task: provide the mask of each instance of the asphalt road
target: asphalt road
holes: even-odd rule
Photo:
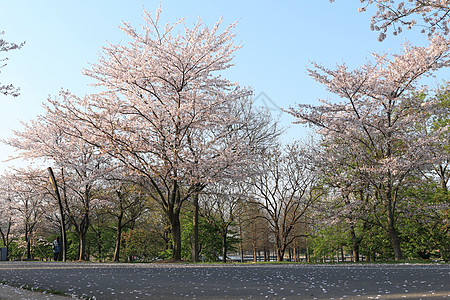
[[[69,295],[94,299],[270,299],[437,299],[450,298],[450,264],[423,265],[403,264],[398,265],[380,264],[307,265],[207,265],[173,264],[111,264],[89,263],[33,262],[0,262],[0,281],[15,286],[25,285],[36,288],[61,291]]]

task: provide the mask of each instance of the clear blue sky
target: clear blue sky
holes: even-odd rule
[[[96,61],[100,47],[108,41],[116,43],[125,37],[118,27],[124,20],[135,26],[143,23],[142,7],[153,13],[161,4],[163,21],[171,21],[187,16],[186,24],[194,23],[199,16],[207,25],[212,25],[222,16],[225,24],[238,20],[236,39],[245,45],[236,55],[235,66],[225,74],[229,79],[253,88],[256,96],[263,92],[270,100],[263,98],[276,116],[281,112],[275,106],[286,108],[296,103],[316,103],[317,99],[325,96],[325,89],[307,76],[306,69],[311,61],[316,61],[330,67],[345,61],[352,68],[363,64],[372,52],[393,51],[398,52],[406,38],[416,45],[426,45],[426,38],[417,32],[407,32],[396,37],[390,36],[382,43],[377,41],[378,33],[369,30],[371,12],[358,13],[359,0],[337,0],[332,4],[327,0],[268,1],[191,1],[102,0],[91,1],[45,0],[2,0],[0,4],[0,31],[7,32],[2,38],[16,42],[27,41],[22,50],[6,53],[9,58],[8,65],[0,70],[0,84],[12,83],[21,88],[21,96],[16,98],[0,96],[0,139],[11,137],[11,130],[20,128],[19,120],[28,120],[43,112],[41,105],[48,97],[56,95],[62,87],[80,95],[90,92],[89,79],[81,74],[81,70]],[[299,125],[293,125],[287,132],[285,139],[291,140],[303,135],[305,130]],[[7,159],[13,152],[4,145],[0,145],[0,161]],[[287,115],[281,115],[282,125],[288,125],[293,119]],[[5,167],[6,163],[0,163],[0,171]],[[256,101],[264,105],[262,97]],[[4,53],[0,53],[0,58],[4,57]]]

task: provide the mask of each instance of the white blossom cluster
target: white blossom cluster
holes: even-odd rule
[[[450,1],[446,0],[410,0],[406,1],[380,0],[360,0],[362,5],[357,11],[364,12],[372,5],[376,6],[376,12],[371,18],[370,29],[376,31],[381,31],[377,40],[382,41],[386,38],[386,34],[390,28],[394,35],[400,34],[404,28],[411,29],[414,27],[420,27],[423,34],[427,32],[430,37],[434,34],[438,32],[445,35],[449,33],[450,29],[448,25],[450,18]],[[334,0],[329,1],[334,3]]]

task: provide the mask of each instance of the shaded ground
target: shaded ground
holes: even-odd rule
[[[88,263],[32,262],[0,262],[0,281],[13,285],[26,285],[36,288],[62,291],[70,295],[95,299],[225,299],[346,299],[434,299],[450,298],[450,265],[412,265],[408,264],[394,265],[363,264],[325,265],[209,265],[163,264],[110,264]]]

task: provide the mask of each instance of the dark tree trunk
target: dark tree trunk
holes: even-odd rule
[[[181,226],[179,216],[179,212],[169,212],[169,220],[171,224],[172,234],[172,260],[176,261],[180,261],[181,259]]]
[[[194,207],[193,221],[193,225],[192,246],[192,261],[194,262],[198,262],[199,260],[199,239],[198,235],[199,229],[199,208],[198,197],[198,193],[194,194],[194,199],[193,203]]]
[[[352,246],[352,250],[353,262],[358,262],[360,261],[359,252],[359,243],[357,243],[353,242]]]
[[[403,254],[402,256],[400,237],[399,239],[398,233],[395,227],[395,219],[394,212],[392,206],[392,202],[389,198],[388,201],[388,231],[391,241],[394,252],[394,257],[396,261],[402,260],[403,258]]]
[[[239,249],[240,255],[240,260],[242,264],[244,261],[244,254],[243,245],[241,241]]]
[[[0,234],[2,238],[3,246],[4,244],[6,248],[7,243],[6,241],[6,237],[1,228],[0,229]]]
[[[226,263],[227,256],[227,252],[228,248],[227,241],[226,236],[227,238],[227,233],[226,231],[223,235],[222,233],[222,262],[225,263]]]
[[[306,246],[305,259],[308,264],[310,261],[310,254],[309,249],[308,240],[306,237],[305,242]]]
[[[242,264],[244,261],[244,253],[243,244],[242,227],[242,223],[240,217],[239,220],[239,235],[240,239],[239,246],[240,260]]]
[[[115,262],[119,262],[120,260],[120,253],[121,241],[122,225],[123,215],[123,211],[121,211],[118,217],[118,220],[116,232],[116,238],[114,256],[114,260]]]
[[[0,227],[0,234],[1,234],[4,247],[6,247],[7,251],[7,256],[9,256],[9,242],[9,236],[12,223],[9,219],[7,228],[6,230],[6,234]]]
[[[400,239],[398,235],[397,231],[394,226],[393,222],[389,222],[389,226],[388,228],[390,237],[394,252],[394,257],[396,261],[402,260],[403,258],[401,247]]]
[[[89,215],[86,213],[83,218],[83,219],[80,224],[78,232],[79,234],[79,260],[81,261],[85,261],[87,260],[86,249],[86,238],[87,232],[89,228]]]
[[[101,262],[102,262],[101,253],[102,253],[101,240],[101,232],[100,225],[97,231],[97,246],[98,256]]]
[[[284,248],[277,245],[276,248],[277,261],[281,262],[282,261],[284,260],[284,256],[285,250]]]
[[[86,235],[84,234],[80,234],[79,239],[79,260],[81,261],[85,261],[86,259]]]
[[[56,180],[53,171],[51,167],[48,167],[48,171],[50,176],[50,180],[57,199],[60,215],[61,236],[62,248],[62,261],[66,262],[67,254],[67,245],[66,228],[65,217],[63,205]],[[63,172],[63,168],[61,171],[62,172],[61,176],[63,177],[64,176]]]
[[[27,224],[25,230],[25,234],[26,248],[27,260],[30,260],[31,258],[31,249],[29,233],[28,229],[28,225]]]
[[[356,235],[353,225],[350,226],[350,231],[352,243],[352,254],[353,262],[359,262],[359,249],[360,239],[357,238]]]

